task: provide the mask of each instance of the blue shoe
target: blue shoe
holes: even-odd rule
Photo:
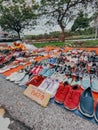
[[[48,77],[53,76],[51,75],[55,72],[55,68],[51,68],[53,69],[49,69],[44,75],[43,73],[43,76]]]
[[[48,62],[51,64],[55,64],[56,62],[56,58],[51,57],[51,58],[48,59]]]
[[[45,68],[38,74],[40,75],[44,75],[49,69],[50,68]]]
[[[80,104],[79,109],[82,114],[87,117],[93,117],[94,109],[94,102],[92,94],[91,89],[89,86],[86,90],[85,89],[81,96],[80,100]]]

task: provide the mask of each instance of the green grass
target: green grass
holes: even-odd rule
[[[32,44],[39,48],[41,47],[50,46],[56,46],[63,47],[65,44],[65,42],[47,42],[45,43],[36,43]]]
[[[36,43],[32,44],[39,48],[47,46],[57,46],[62,47],[66,45],[69,46],[71,46],[76,47],[74,46],[83,47],[91,47],[89,46],[93,47],[98,46],[98,40],[89,40],[87,41],[79,41],[77,42],[73,41],[75,42],[70,41],[60,42],[52,42],[40,43]],[[81,43],[82,43],[82,44],[81,45]]]
[[[98,40],[88,40],[90,41],[85,41],[84,44],[86,46],[93,46],[91,47],[97,46],[98,48]]]

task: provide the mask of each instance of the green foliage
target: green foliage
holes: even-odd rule
[[[84,16],[83,12],[80,12],[78,15],[78,16],[74,22],[74,23],[71,29],[72,31],[76,31],[76,30],[80,31],[81,29],[85,29],[89,27],[89,18],[86,16]]]
[[[16,31],[18,34],[20,38],[20,32],[31,24],[30,23],[31,20],[34,22],[32,19],[35,19],[36,18],[36,14],[35,16],[34,11],[32,7],[28,5],[27,4],[24,0],[18,0],[18,3],[17,0],[13,0],[11,3],[10,0],[5,3],[7,4],[3,4],[2,2],[1,7],[0,14],[1,12],[0,19],[0,26],[1,26],[3,30],[12,31]],[[33,7],[33,4],[32,5]]]

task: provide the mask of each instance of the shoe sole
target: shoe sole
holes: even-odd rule
[[[72,109],[69,108],[64,105],[64,107],[68,110],[73,111],[77,109],[77,107]]]
[[[92,118],[94,115],[94,113],[91,115],[88,114],[83,112],[80,107],[80,103],[79,106],[79,110],[81,113],[82,114],[87,117]]]
[[[63,104],[63,102],[60,102],[54,99],[55,102],[61,104]]]

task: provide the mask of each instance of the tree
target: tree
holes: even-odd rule
[[[73,19],[78,11],[80,7],[83,8],[82,6],[84,5],[86,7],[85,5],[89,5],[87,4],[91,2],[95,0],[41,0],[40,5],[40,11],[42,14],[43,15],[46,17],[46,15],[49,19],[50,17],[50,22],[52,23],[53,21],[56,25],[57,23],[61,29],[62,33],[62,41],[66,40],[65,39],[65,34],[64,32],[67,25],[72,19],[73,21]]]
[[[71,29],[72,31],[76,31],[76,30],[80,31],[81,29],[85,29],[89,27],[89,19],[86,14],[85,16],[82,11],[80,11],[77,18],[75,20],[73,25]]]
[[[17,32],[19,38],[20,40],[20,32],[22,31],[31,24],[31,19],[35,26],[35,22],[34,20],[36,17],[35,13],[34,15],[35,8],[33,8],[29,5],[23,0],[18,0],[18,2],[14,0],[11,1],[13,2],[10,2],[10,0],[8,1],[4,3],[4,2],[3,0],[0,4],[1,9],[0,12],[1,13],[0,18],[0,24],[2,29],[5,30],[9,31],[13,31]],[[35,4],[33,2],[32,5],[34,7],[33,5]]]

